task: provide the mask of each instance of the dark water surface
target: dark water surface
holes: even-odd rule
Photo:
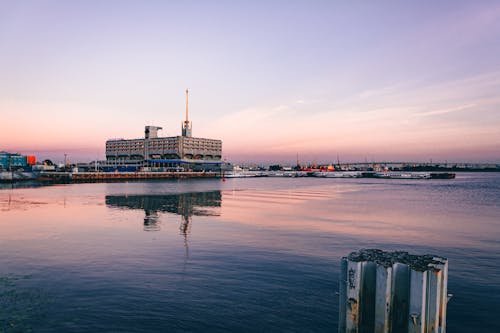
[[[463,173],[454,180],[408,180],[285,178],[174,181],[68,185],[0,190],[0,332],[270,332],[335,332],[337,328],[339,263],[341,256],[362,248],[400,249],[420,254],[431,253],[449,257],[449,290],[454,296],[448,306],[448,332],[500,332],[500,322],[497,316],[500,304],[500,174]]]

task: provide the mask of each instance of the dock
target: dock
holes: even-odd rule
[[[204,178],[215,178],[221,176],[216,172],[177,172],[171,171],[173,172],[41,172],[37,179],[40,181],[48,181],[66,183],[102,182],[116,181],[139,180],[170,179]]]

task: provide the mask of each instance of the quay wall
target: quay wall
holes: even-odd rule
[[[173,179],[196,178],[213,178],[220,177],[219,173],[213,172],[73,172],[75,173],[67,172],[42,172],[39,177],[39,180],[44,181],[67,182],[73,183],[76,182],[96,182],[119,181],[135,180],[154,179]]]

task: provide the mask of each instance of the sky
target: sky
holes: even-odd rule
[[[223,158],[236,162],[296,161],[297,155],[301,161],[363,161],[454,161],[500,163],[500,1],[201,1],[77,1],[0,1],[0,150],[32,154],[61,161],[66,153],[69,159],[82,161],[105,157],[105,140],[112,138],[141,138],[146,125],[163,126],[162,136],[180,136],[185,109],[185,88],[190,90],[189,107],[194,136],[223,139]]]

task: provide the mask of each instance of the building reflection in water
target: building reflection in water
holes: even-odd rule
[[[183,193],[164,195],[107,195],[105,199],[108,207],[116,208],[135,209],[144,210],[145,214],[144,221],[144,231],[157,231],[161,228],[159,220],[160,213],[168,213],[181,215],[181,222],[179,227],[180,233],[186,237],[190,232],[192,216],[220,216],[220,210],[215,208],[221,207],[221,191],[212,191],[208,192],[203,192]]]

